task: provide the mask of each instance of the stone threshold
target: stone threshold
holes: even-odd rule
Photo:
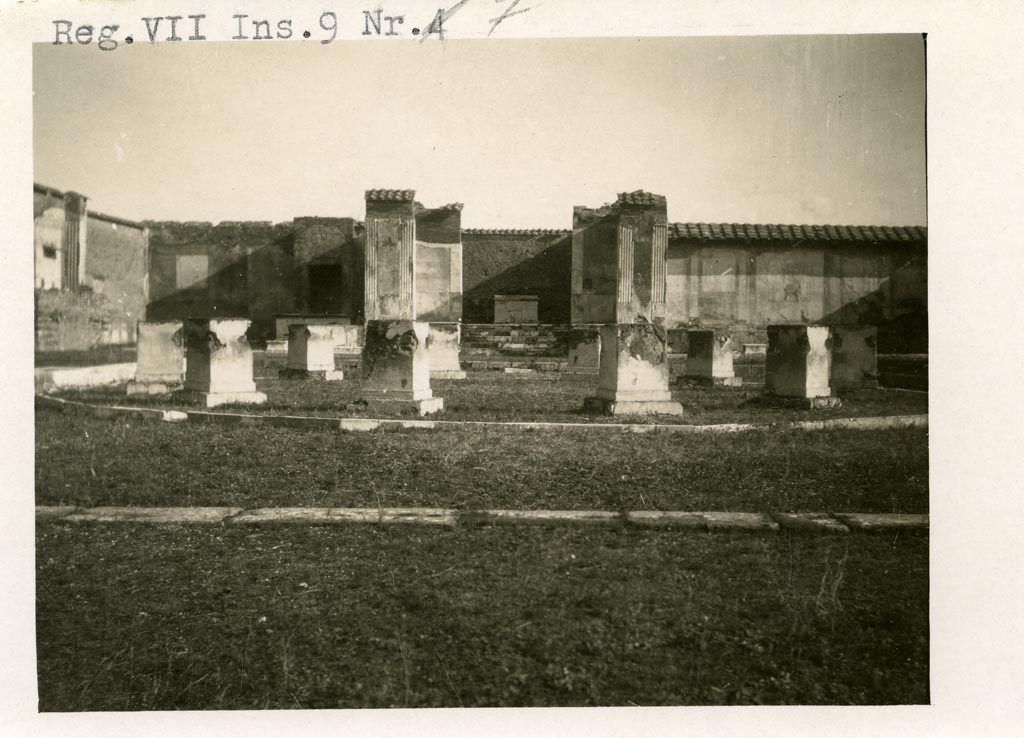
[[[300,507],[243,509],[238,507],[116,507],[36,506],[36,522],[191,524],[255,525],[276,524],[332,525],[337,524],[414,524],[446,527],[513,526],[531,525],[536,526],[638,528],[657,530],[738,531],[844,534],[852,532],[891,532],[903,530],[929,530],[928,514],[692,512],[676,511],[514,510],[462,510],[438,508],[304,508]]]
[[[733,423],[706,425],[643,423],[586,423],[526,421],[464,421],[387,418],[347,418],[234,413],[191,410],[166,410],[153,408],[99,405],[36,394],[36,401],[51,407],[78,410],[102,418],[121,416],[175,423],[185,422],[237,424],[254,424],[301,429],[365,432],[381,429],[424,430],[449,430],[486,427],[525,430],[583,430],[599,432],[644,433],[729,433],[755,431],[785,431],[789,430],[822,431],[842,429],[855,430],[877,430],[899,428],[928,428],[928,414],[893,416],[841,418],[770,423]]]

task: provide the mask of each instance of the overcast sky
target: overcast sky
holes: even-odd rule
[[[672,221],[926,225],[925,170],[925,53],[920,35],[558,40],[336,42],[325,46],[298,42],[137,44],[107,54],[84,46],[37,44],[34,50],[34,149],[36,182],[86,194],[91,208],[132,219],[223,220],[285,220],[306,215],[363,217],[365,188],[414,188],[427,206],[464,201],[463,227],[570,227],[572,205],[602,205],[621,191],[642,188],[667,196]]]

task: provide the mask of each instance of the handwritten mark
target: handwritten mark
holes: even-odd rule
[[[443,24],[451,18],[458,11],[470,1],[468,0],[461,0],[448,9],[439,12],[427,27],[420,39],[421,44],[436,33],[439,39],[443,42],[445,38],[445,34],[443,28]]]
[[[538,6],[534,5],[520,10],[515,10],[521,0],[513,0],[511,4],[507,6],[500,16],[490,19],[491,27],[487,35],[490,37],[498,26],[507,18],[524,13]],[[495,0],[497,4],[505,0]]]

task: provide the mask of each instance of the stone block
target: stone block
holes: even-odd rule
[[[649,322],[601,326],[601,351],[598,387],[594,397],[585,399],[584,410],[609,414],[659,414],[682,415],[682,406],[671,398],[669,387],[669,372],[666,331],[661,326]]]
[[[180,389],[184,381],[185,367],[184,325],[182,321],[139,321],[137,332],[137,356],[135,377],[127,386],[127,395],[141,395],[164,394]]]
[[[661,528],[665,527],[676,528],[704,528],[706,524],[703,514],[699,512],[661,511],[631,511],[626,514],[627,524],[636,526]]]
[[[433,396],[430,384],[430,357],[428,348],[429,324],[410,320],[376,320],[366,322],[362,361],[362,372],[364,381],[363,400],[371,410],[375,409],[400,412],[411,410],[421,415],[439,411],[443,408],[443,400]]]
[[[599,326],[588,326],[586,327],[575,327],[570,333],[568,339],[569,348],[568,359],[568,371],[579,373],[595,373],[599,371],[600,363],[601,335]]]
[[[275,314],[275,338],[279,341],[289,340],[289,327],[294,324],[315,325],[351,325],[351,318],[343,315],[311,315],[299,313]]]
[[[734,371],[731,339],[729,335],[711,330],[689,330],[687,334],[687,357],[685,379],[715,385],[738,386],[742,384],[742,380],[736,376]]]
[[[831,329],[826,326],[788,325],[774,325],[767,328],[769,341],[766,363],[765,390],[769,395],[810,399],[815,398],[825,398],[831,396],[830,383],[832,342]]]
[[[287,367],[279,372],[280,377],[286,379],[319,379],[329,381],[338,381],[344,379],[344,372],[335,368],[334,353],[338,340],[334,325],[321,325],[291,324],[289,328]]]
[[[833,390],[843,389],[878,388],[877,340],[877,329],[873,326],[838,326],[832,326],[832,356],[830,384]]]
[[[462,514],[462,521],[468,524],[487,525],[552,525],[575,526],[598,526],[621,527],[624,519],[620,513],[607,511],[575,510],[474,510]]]
[[[198,523],[213,524],[220,523],[241,512],[241,508],[235,507],[97,507],[77,511],[63,518],[69,522],[126,522],[168,524],[194,524]]]
[[[774,531],[779,529],[779,525],[766,514],[758,513],[734,512],[704,512],[703,514],[708,530],[732,530],[736,529],[749,530],[770,530]]]
[[[538,297],[534,295],[494,295],[494,324],[511,324],[538,323]],[[513,336],[518,332],[513,331]]]
[[[800,532],[821,533],[831,533],[846,534],[851,529],[827,513],[773,513],[771,517],[784,529]]]
[[[266,402],[266,394],[256,391],[253,375],[253,356],[246,334],[250,322],[245,319],[187,319],[185,323],[185,340],[186,352],[185,399],[196,401],[208,407],[226,404],[262,404]]]
[[[890,532],[894,530],[909,529],[927,530],[929,525],[929,516],[925,514],[877,514],[855,513],[834,513],[833,515],[852,529],[867,532]]]
[[[442,323],[430,323],[427,341],[430,360],[430,378],[435,379],[466,379],[466,373],[462,370],[460,360],[461,328],[460,323],[448,322]]]

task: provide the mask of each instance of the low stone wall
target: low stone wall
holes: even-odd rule
[[[102,346],[135,344],[135,321],[126,316],[122,305],[104,295],[84,290],[79,292],[48,289],[35,291],[35,347],[37,352],[75,352],[90,351]]]
[[[499,359],[504,357],[527,358],[552,358],[565,359],[568,354],[568,343],[572,326],[558,324],[462,324],[462,361],[473,360]]]

